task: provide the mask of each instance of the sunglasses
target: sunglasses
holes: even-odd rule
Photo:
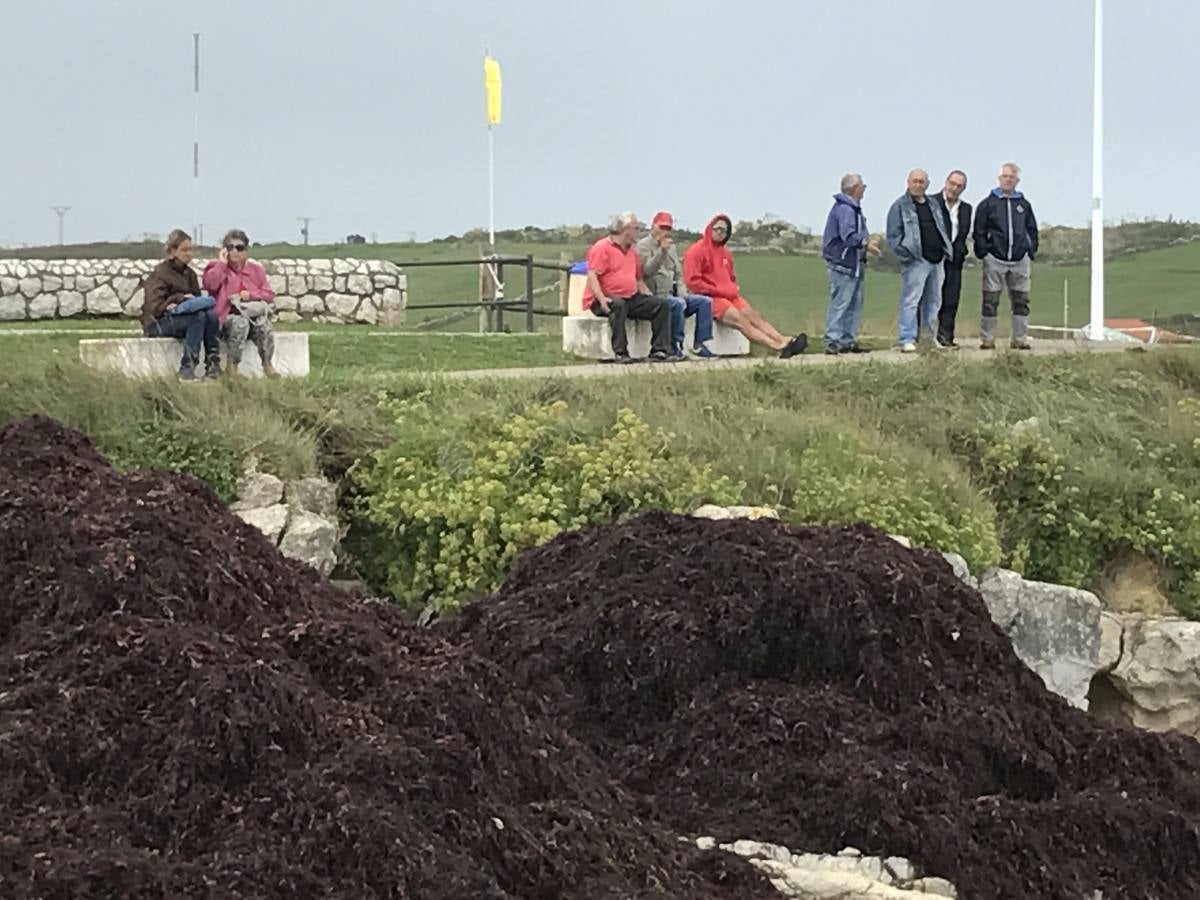
[[[241,243],[231,244],[226,245],[226,249],[230,251],[235,251],[242,252],[247,249],[246,245]]]
[[[725,233],[728,231],[728,227],[723,225],[716,225],[711,229],[715,232]]]

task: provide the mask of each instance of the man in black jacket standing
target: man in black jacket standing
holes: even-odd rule
[[[967,185],[967,175],[960,170],[953,170],[947,176],[943,191],[933,196],[946,220],[947,230],[951,237],[952,253],[944,262],[944,277],[942,289],[942,303],[940,307],[937,338],[939,344],[956,349],[955,334],[956,317],[960,302],[963,266],[967,253],[967,239],[971,229],[972,207],[970,203],[960,199]]]
[[[982,286],[981,349],[994,349],[1000,297],[1007,287],[1012,311],[1012,327],[1011,348],[1029,351],[1031,345],[1027,336],[1029,316],[1030,269],[1038,248],[1038,228],[1031,204],[1017,188],[1020,181],[1020,169],[1015,163],[1005,163],[1000,169],[999,184],[979,205],[976,211],[974,227],[974,247],[976,256],[983,261]]]

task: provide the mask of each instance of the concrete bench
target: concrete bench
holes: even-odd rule
[[[98,369],[119,372],[131,377],[149,377],[172,376],[178,372],[183,343],[178,339],[135,337],[115,339],[84,339],[79,341],[80,360],[86,365]],[[274,334],[275,342],[274,367],[283,377],[302,377],[308,375],[310,370],[308,334],[300,332],[278,332]],[[248,377],[262,377],[262,366],[257,349],[252,343],[247,342],[239,368],[240,373]],[[223,341],[221,345],[222,364],[226,366],[228,358],[227,349]],[[202,362],[197,368],[198,374],[203,372]]]
[[[562,321],[563,351],[585,358],[599,360],[613,358],[609,323],[607,319],[586,313],[579,315],[565,316]],[[719,356],[744,356],[750,354],[750,344],[747,338],[737,330],[719,323],[714,323],[714,338],[708,342],[708,347]],[[648,356],[650,350],[651,326],[649,322],[640,320],[627,321],[627,334],[629,343],[630,355],[635,358]],[[692,346],[696,318],[688,316],[685,320],[685,346]]]

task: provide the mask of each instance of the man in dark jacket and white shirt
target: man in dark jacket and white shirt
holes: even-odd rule
[[[942,192],[934,195],[934,200],[941,206],[951,238],[951,255],[945,260],[942,293],[942,303],[939,313],[937,340],[943,346],[957,348],[955,337],[956,318],[961,296],[962,272],[967,252],[967,241],[971,229],[972,215],[972,205],[960,198],[967,185],[967,175],[960,170],[953,170],[948,175]]]
[[[1020,169],[1015,163],[1004,163],[999,174],[999,185],[977,207],[974,226],[974,247],[976,256],[983,261],[982,286],[981,349],[994,349],[1000,298],[1007,287],[1012,313],[1011,348],[1021,350],[1032,349],[1028,338],[1029,298],[1031,286],[1031,264],[1038,250],[1038,228],[1031,204],[1017,188],[1020,181]]]

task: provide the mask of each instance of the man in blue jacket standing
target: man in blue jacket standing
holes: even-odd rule
[[[822,254],[830,275],[830,297],[824,336],[825,353],[833,355],[844,353],[865,353],[869,351],[859,345],[857,337],[863,309],[866,253],[878,254],[878,245],[870,239],[860,204],[866,188],[860,174],[848,174],[841,179],[841,192],[834,196],[834,203],[828,215],[823,235]]]
[[[1028,334],[1031,266],[1038,249],[1038,228],[1031,204],[1017,188],[1020,181],[1020,169],[1015,163],[1004,163],[999,174],[999,185],[977,206],[973,234],[975,255],[983,261],[982,284],[981,349],[994,349],[1000,299],[1004,289],[1008,290],[1012,314],[1011,348],[1019,350],[1031,350]]]
[[[900,261],[902,269],[902,287],[898,319],[899,349],[905,353],[916,352],[920,330],[929,330],[935,347],[943,346],[937,339],[938,319],[944,273],[943,262],[952,255],[952,245],[944,217],[926,195],[930,179],[924,170],[916,169],[908,174],[906,192],[892,204],[887,217],[886,239]]]

